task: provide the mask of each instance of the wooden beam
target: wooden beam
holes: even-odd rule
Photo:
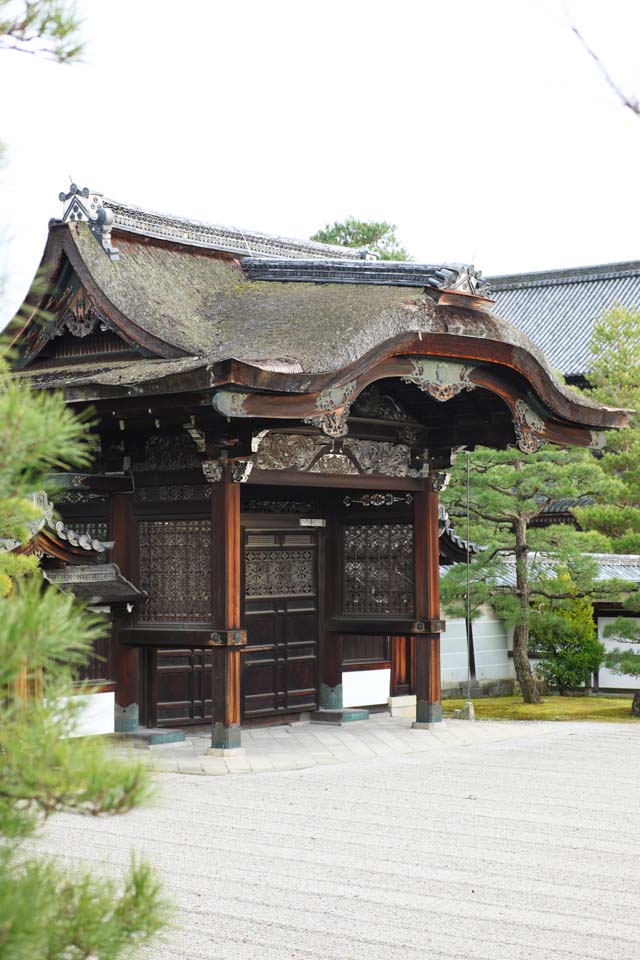
[[[232,482],[230,469],[225,467],[221,480],[211,486],[212,546],[212,621],[214,631],[230,636],[241,628],[241,560],[240,485]],[[241,747],[240,702],[241,647],[230,644],[220,644],[213,649],[212,710],[212,751],[235,749]]]

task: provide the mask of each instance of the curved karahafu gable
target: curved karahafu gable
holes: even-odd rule
[[[481,393],[498,399],[522,450],[533,451],[544,441],[600,446],[599,431],[625,424],[628,414],[593,403],[563,386],[554,376],[541,353],[515,328],[492,313],[473,268],[351,260],[342,247],[321,260],[317,244],[274,239],[268,254],[243,256],[237,230],[233,242],[221,229],[152,214],[115,204],[109,210],[98,195],[78,191],[67,194],[66,222],[52,224],[43,262],[49,294],[32,290],[15,330],[20,366],[36,385],[64,387],[70,399],[89,400],[120,396],[205,391],[216,414],[228,418],[306,420],[332,438],[345,435],[354,402],[370,384],[389,379],[414,386],[424,397],[422,420],[437,406],[457,398],[451,409],[463,421]],[[489,424],[481,442],[491,439]],[[56,337],[65,349],[54,350]],[[38,319],[44,309],[50,318]]]

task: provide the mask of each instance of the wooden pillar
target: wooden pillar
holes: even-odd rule
[[[440,631],[444,626],[440,620],[439,547],[438,510],[438,486],[431,477],[426,481],[425,489],[417,494],[414,501],[415,612],[415,620],[425,622],[425,633],[416,635],[415,652],[416,726],[433,724],[442,720],[441,698]]]
[[[339,710],[343,708],[342,666],[343,662],[343,639],[341,634],[324,630],[325,615],[321,619],[323,633],[320,647],[319,706],[325,710]],[[335,616],[341,613],[342,584],[339,580],[338,571],[343,570],[340,558],[339,529],[334,510],[328,510],[325,541],[325,576],[324,611],[326,616]]]
[[[139,649],[120,642],[120,621],[116,619],[113,624],[111,653],[113,678],[116,684],[115,699],[115,717],[114,726],[115,732],[126,733],[135,732],[139,726]],[[132,578],[136,575],[132,568],[135,539],[133,513],[133,498],[131,493],[113,493],[111,499],[110,537],[114,542],[112,553],[112,559],[118,566],[125,577]]]
[[[334,710],[343,708],[342,662],[343,658],[343,638],[339,633],[325,632],[321,656],[320,707],[324,709]]]
[[[241,538],[240,515],[240,485],[232,481],[230,469],[225,467],[220,482],[212,484],[212,616],[216,645],[213,650],[212,709],[212,750],[216,752],[239,748],[241,744],[240,711],[241,642]]]

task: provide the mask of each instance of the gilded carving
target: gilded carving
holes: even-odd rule
[[[378,474],[394,477],[420,477],[428,475],[428,465],[412,466],[412,448],[401,444],[345,438],[335,449],[321,437],[310,437],[292,434],[270,433],[262,440],[258,451],[253,458],[259,470],[296,470],[304,472],[351,475],[366,474]]]
[[[255,456],[258,469],[265,470],[295,470],[306,471],[326,442],[320,438],[278,433],[268,433],[262,440]]]
[[[430,396],[441,402],[449,400],[464,390],[471,390],[476,387],[468,378],[474,367],[450,361],[435,360],[421,357],[413,357],[411,361],[411,372],[401,378],[404,382],[414,384]]]
[[[250,395],[246,393],[224,390],[219,390],[213,397],[211,402],[214,410],[222,415],[226,417],[247,417],[244,407],[245,401]]]
[[[440,492],[446,488],[450,480],[450,474],[443,472],[434,472],[430,478],[430,483],[431,489],[435,492]]]
[[[338,453],[328,452],[319,458],[307,472],[314,473],[319,473],[333,475],[358,475],[358,469],[351,459],[343,453]]]
[[[330,388],[320,393],[316,402],[317,408],[325,412],[313,417],[305,418],[305,422],[318,426],[327,435],[333,438],[339,438],[345,436],[348,432],[347,419],[349,414],[352,397],[356,386],[355,381],[350,381],[343,385]]]
[[[523,453],[535,453],[544,442],[545,424],[543,419],[533,411],[525,401],[518,399],[515,404],[514,416],[513,421],[518,447]]]
[[[202,471],[206,479],[210,483],[217,483],[222,479],[223,471],[223,467],[220,461],[211,459],[201,461]]]

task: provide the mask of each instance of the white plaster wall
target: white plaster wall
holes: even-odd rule
[[[441,636],[441,683],[459,683],[467,680],[468,667],[466,629],[464,618],[446,620],[446,630]]]
[[[376,670],[352,671],[342,672],[343,696],[343,707],[354,707],[381,704],[386,704],[390,693],[390,679],[391,673],[390,668]]]
[[[473,622],[473,632],[476,674],[476,680],[481,681],[513,679],[515,674],[512,660],[508,656],[509,651],[508,634],[504,624],[497,618],[494,611],[489,607],[484,607],[479,618]],[[465,620],[461,618],[447,619],[447,628],[441,638],[441,683],[459,683],[467,680],[467,644]]]
[[[599,670],[599,687],[626,690],[636,690],[640,685],[640,680],[626,675],[618,675],[602,666]],[[617,648],[623,649],[628,648],[636,652],[640,652],[640,645],[632,643],[603,638],[603,628],[614,621],[615,617],[598,617],[597,622],[598,637],[604,644],[607,651]],[[631,618],[636,623],[640,623],[640,618]]]
[[[92,735],[109,734],[114,732],[115,700],[115,695],[112,691],[89,694],[82,694],[69,698],[74,702],[78,702],[83,706],[78,714],[76,729],[72,736],[75,737]]]
[[[498,620],[493,610],[489,608],[484,608],[481,617],[473,623],[473,632],[476,674],[477,681],[511,679],[515,678],[515,671],[512,660],[508,656],[509,649],[507,629],[502,621]]]

